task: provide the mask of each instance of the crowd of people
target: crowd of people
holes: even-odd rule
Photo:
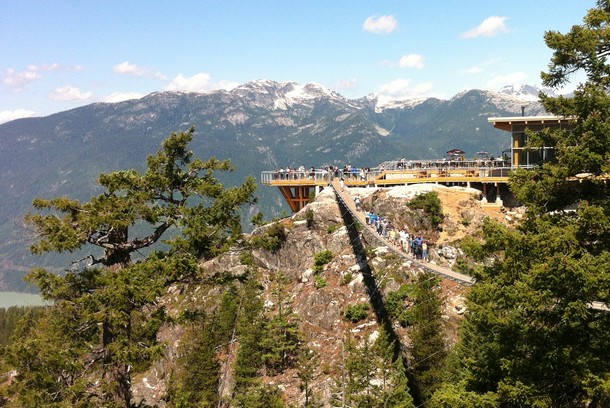
[[[299,167],[283,167],[276,169],[272,179],[279,180],[320,179],[329,180],[333,178],[340,178],[346,180],[357,181],[369,181],[369,175],[376,175],[381,173],[385,170],[438,170],[461,169],[476,169],[482,167],[501,167],[510,166],[510,161],[505,154],[501,157],[495,158],[493,156],[487,157],[482,157],[470,160],[465,160],[463,156],[455,158],[445,158],[438,160],[406,160],[404,157],[398,160],[386,162],[372,169],[369,167],[356,167],[348,163],[341,167],[332,165],[328,165],[322,168],[315,168],[314,166],[307,168],[303,165]]]
[[[366,181],[371,171],[370,167],[355,167],[348,163],[342,167],[330,165],[323,168],[316,169],[315,167],[306,168],[303,164],[297,168],[288,166],[276,169],[272,179],[276,180],[288,180],[311,179],[318,179],[322,178],[327,179],[332,175],[333,178],[339,178],[344,179]]]
[[[297,168],[289,167],[281,167],[275,171],[274,178],[276,180],[295,180],[308,178],[309,179],[313,179],[317,176],[328,177],[329,172],[320,173],[314,166],[307,168],[303,165]]]
[[[493,156],[483,157],[479,157],[471,159],[466,159],[462,156],[456,157],[445,158],[434,160],[406,160],[404,157],[398,160],[387,162],[385,164],[385,168],[389,170],[398,170],[405,169],[409,170],[414,169],[456,169],[469,168],[492,167],[503,167],[510,166],[510,161],[508,156],[504,155],[496,158]]]
[[[367,225],[390,242],[394,246],[415,258],[424,262],[428,262],[429,258],[429,241],[419,234],[410,233],[404,229],[400,229],[391,224],[387,218],[378,214],[373,211],[365,211],[365,217]],[[355,198],[357,210],[360,210],[359,197]]]

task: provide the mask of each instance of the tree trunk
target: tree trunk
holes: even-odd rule
[[[126,267],[130,262],[130,250],[125,248],[125,245],[128,241],[128,227],[117,229],[115,229],[109,232],[108,243],[113,247],[105,249],[104,260],[103,264],[109,267],[113,266]]]

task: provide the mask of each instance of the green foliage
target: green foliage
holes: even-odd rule
[[[343,286],[348,285],[353,279],[353,275],[351,272],[344,273],[346,274],[342,276],[340,284]]]
[[[462,388],[451,385],[445,385],[435,393],[428,405],[441,408],[496,408],[499,406],[496,394],[489,392],[490,393],[480,394],[475,392],[462,390]]]
[[[426,274],[420,274],[417,281],[413,286],[414,302],[412,313],[414,320],[414,324],[410,334],[412,342],[410,347],[411,361],[410,368],[414,381],[414,389],[419,401],[427,403],[442,382],[447,354],[447,347],[444,339],[441,309],[442,303],[439,293],[439,286],[440,279],[434,275]]]
[[[257,384],[258,385],[248,388],[244,393],[236,394],[235,397],[235,406],[241,408],[284,408],[285,406],[280,390],[276,387],[267,385]]]
[[[253,266],[254,264],[254,258],[251,250],[245,250],[240,254],[239,259],[241,264],[248,266]]]
[[[297,356],[302,342],[298,322],[297,316],[290,311],[278,314],[269,320],[265,329],[265,336],[261,344],[264,351],[262,357],[265,366],[270,374],[278,374],[295,365]]]
[[[372,345],[367,338],[357,346],[351,338],[347,339],[344,346],[345,353],[344,368],[337,382],[340,388],[341,401],[334,401],[333,406],[374,407],[414,408],[413,400],[410,394],[406,372],[401,359],[393,361],[393,345],[386,332],[382,329],[378,338]]]
[[[199,322],[185,332],[181,346],[181,356],[178,362],[179,371],[170,393],[173,404],[177,408],[183,408],[195,406],[211,408],[217,406],[219,398],[218,389],[220,378],[220,364],[216,352],[216,348],[219,344],[215,337],[215,319],[203,318],[203,322]]]
[[[265,337],[265,328],[267,324],[267,320],[263,313],[263,305],[259,296],[260,292],[260,287],[254,278],[248,280],[245,284],[243,293],[241,297],[241,310],[237,324],[237,335],[239,336],[240,346],[237,354],[234,371],[235,373],[235,381],[234,394],[240,394],[246,392],[247,389],[258,386],[259,369],[263,366],[262,356],[264,351],[260,345]]]
[[[239,211],[242,205],[254,202],[255,180],[249,177],[241,186],[225,188],[213,174],[217,171],[232,171],[230,161],[219,161],[214,158],[204,161],[194,158],[188,146],[195,132],[193,128],[186,132],[173,133],[164,142],[157,154],[148,157],[146,173],[140,174],[134,169],[99,175],[99,183],[105,192],[85,202],[63,197],[48,200],[39,198],[33,201],[34,208],[43,213],[28,213],[25,219],[41,238],[30,247],[33,253],[74,251],[84,247],[99,247],[105,251],[101,258],[89,257],[89,263],[108,266],[129,264],[131,253],[154,245],[171,227],[179,227],[182,233],[171,240],[175,248],[206,258],[213,256],[238,237],[241,231]],[[129,229],[135,226],[146,232],[144,238],[131,236]]]
[[[328,250],[325,250],[314,254],[314,263],[313,270],[315,274],[320,274],[323,270],[324,266],[332,261],[333,255],[332,251]]]
[[[436,192],[433,191],[418,195],[411,199],[408,204],[409,208],[423,210],[426,215],[430,220],[432,227],[436,228],[442,222],[444,217],[442,209],[442,204]]]
[[[593,310],[589,306],[594,301],[610,302],[610,276],[605,272],[610,261],[610,195],[606,178],[610,171],[610,97],[607,91],[610,78],[607,50],[610,45],[607,28],[610,23],[610,2],[598,1],[597,6],[588,12],[582,25],[574,25],[568,33],[547,32],[544,40],[554,52],[548,70],[542,76],[544,85],[554,87],[566,84],[577,71],[584,73],[587,81],[579,85],[571,97],[550,97],[542,94],[541,101],[546,110],[552,114],[573,119],[571,129],[548,129],[541,133],[527,132],[527,148],[537,149],[543,146],[553,151],[554,159],[528,171],[518,171],[511,178],[510,188],[527,209],[524,219],[515,232],[489,222],[484,229],[484,243],[479,247],[472,245],[470,250],[479,258],[495,259],[494,263],[479,269],[476,275],[477,283],[470,292],[458,350],[460,364],[455,382],[440,389],[434,397],[437,406],[480,406],[601,407],[610,404],[608,381],[610,371],[610,316]],[[468,405],[450,404],[459,400],[472,402]],[[586,174],[582,181],[576,181],[576,174]],[[569,205],[577,211],[564,211]]]
[[[313,228],[314,224],[314,211],[310,208],[308,208],[305,213],[305,218],[307,223],[307,227],[310,229]]]
[[[28,314],[17,330],[16,341],[10,346],[7,359],[20,373],[14,385],[17,401],[23,406],[132,406],[132,375],[142,372],[163,353],[164,347],[157,339],[159,328],[166,320],[164,307],[156,301],[167,287],[179,281],[192,281],[198,274],[197,259],[211,257],[223,250],[238,237],[241,230],[239,210],[243,204],[253,203],[254,179],[247,179],[241,187],[225,188],[214,176],[215,171],[232,171],[230,163],[212,158],[206,161],[194,158],[187,146],[195,134],[193,128],[186,132],[172,133],[157,154],[148,157],[146,173],[140,175],[135,169],[99,175],[99,183],[105,192],[84,202],[63,197],[49,200],[36,198],[33,206],[41,212],[27,215],[26,221],[41,237],[30,249],[36,253],[102,248],[104,253],[97,259],[94,254],[76,263],[66,275],[61,277],[42,269],[33,269],[26,279],[38,286],[44,298],[52,303],[38,319]],[[170,228],[175,230],[168,253],[152,252],[140,262],[131,263],[131,253],[155,245]],[[209,376],[205,390],[215,389],[213,347],[208,355],[192,356]],[[214,338],[203,337],[198,340],[202,349],[208,350]],[[199,388],[201,376],[193,371],[192,382]],[[213,394],[202,397],[193,389],[184,394],[206,399]],[[132,227],[144,236],[133,236]]]
[[[114,271],[107,269],[87,269],[79,273],[71,272],[64,277],[59,277],[42,269],[32,271],[28,278],[38,283],[45,299],[54,299],[54,305],[47,308],[45,315],[36,320],[26,318],[17,332],[18,338],[10,347],[9,360],[21,374],[15,385],[19,401],[26,406],[34,406],[53,395],[57,402],[77,405],[85,401],[92,401],[99,405],[107,405],[131,399],[131,375],[145,370],[153,360],[160,356],[165,347],[157,341],[158,329],[165,319],[163,307],[156,305],[156,301],[161,292],[186,265],[185,260],[180,257],[151,256],[148,260]],[[89,375],[96,373],[99,378],[98,386],[103,392],[93,397],[87,385]],[[196,270],[194,260],[190,267]]]
[[[264,216],[262,212],[258,212],[258,213],[254,215],[251,219],[251,224],[256,227],[259,227],[265,224],[263,218]]]
[[[379,396],[379,386],[373,385],[372,381],[375,377],[376,366],[375,361],[372,357],[372,345],[366,338],[359,347],[350,339],[345,344],[346,359],[345,364],[346,377],[345,384],[346,400],[349,406],[364,406],[369,407],[378,406]]]
[[[326,279],[322,276],[321,275],[317,275],[316,277],[315,275],[315,280],[314,285],[316,289],[320,289],[326,287],[328,283]]]
[[[254,248],[261,248],[273,252],[277,252],[281,248],[287,237],[285,229],[281,222],[274,222],[260,235],[256,235],[252,237],[249,242],[250,246]]]
[[[360,321],[365,319],[368,315],[370,308],[368,303],[363,302],[348,306],[342,313],[344,319],[353,323],[356,323]]]
[[[269,320],[263,312],[263,305],[259,296],[260,288],[255,279],[250,279],[246,282],[243,293],[240,297],[242,304],[237,327],[240,345],[235,364],[235,384],[234,393],[237,406],[249,407],[270,406],[283,406],[282,400],[277,389],[261,386],[260,371],[263,367],[270,373],[278,374],[296,365],[302,342],[297,317],[286,302],[284,294],[285,277],[280,274],[275,281],[275,287],[273,292],[276,296],[277,313]],[[259,405],[264,403],[270,405]]]
[[[36,315],[43,315],[43,307],[32,307],[14,306],[7,308],[0,308],[0,346],[5,346],[11,344],[11,338],[17,326],[20,319],[29,313],[35,318]]]
[[[389,292],[386,297],[385,301],[386,309],[390,317],[397,320],[404,327],[413,324],[415,320],[409,303],[413,301],[413,293],[414,289],[413,285],[404,284],[396,291]]]
[[[301,348],[297,361],[297,375],[300,381],[300,389],[304,394],[305,400],[303,406],[307,408],[317,406],[312,390],[310,386],[315,377],[316,369],[318,368],[319,360],[319,355],[313,350],[305,348]]]
[[[327,228],[327,232],[328,234],[332,234],[338,230],[341,226],[340,224],[329,224]]]

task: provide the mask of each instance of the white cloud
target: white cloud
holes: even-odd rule
[[[483,68],[482,68],[478,66],[472,66],[474,67],[467,68],[460,71],[463,74],[477,74],[483,72]]]
[[[410,55],[405,55],[401,57],[399,61],[399,66],[401,67],[412,68],[422,69],[424,66],[424,60],[422,56],[418,54],[408,54]]]
[[[53,100],[60,101],[81,101],[90,99],[92,96],[92,92],[82,92],[77,88],[69,85],[59,88],[55,89],[53,92],[49,94],[49,98]]]
[[[397,20],[391,15],[385,15],[381,16],[371,16],[366,19],[363,25],[363,29],[368,32],[376,34],[388,34],[396,30],[398,26]]]
[[[54,63],[50,64],[36,65],[32,64],[28,65],[27,70],[28,71],[40,72],[47,71],[57,71],[61,69],[60,65],[57,63]]]
[[[61,66],[57,63],[48,64],[36,65],[32,64],[28,65],[24,71],[17,71],[12,68],[7,69],[4,77],[1,82],[4,84],[14,92],[21,92],[28,84],[41,78],[42,78],[42,72],[73,71],[79,71],[83,69],[83,66],[79,65],[69,66]]]
[[[5,77],[2,79],[2,83],[6,85],[15,92],[19,92],[23,90],[26,85],[36,80],[41,78],[42,76],[38,71],[29,69],[24,71],[18,72],[11,68],[7,69]]]
[[[164,75],[159,72],[155,72],[153,69],[140,67],[127,61],[125,61],[119,64],[118,64],[113,67],[113,72],[118,74],[125,75],[129,75],[150,78],[156,78],[164,80],[167,79]]]
[[[242,84],[236,83],[238,82],[224,81],[220,81],[214,89],[221,89],[230,90],[235,88],[241,85]]]
[[[230,90],[240,85],[239,83],[227,81],[213,82],[212,83],[210,74],[204,73],[199,73],[187,78],[182,74],[178,74],[165,88],[165,90],[170,91],[195,92],[203,93],[218,89]]]
[[[497,90],[506,85],[521,85],[525,83],[528,77],[527,73],[521,72],[516,72],[507,74],[495,76],[486,83],[486,88],[492,90]]]
[[[380,87],[378,92],[381,97],[389,99],[397,100],[413,98],[425,96],[432,90],[433,86],[432,82],[426,82],[411,86],[411,79],[399,78],[389,83],[385,84]]]
[[[211,88],[210,75],[206,73],[199,73],[190,77],[186,77],[182,74],[178,74],[165,88],[165,90],[172,91],[199,92],[206,92],[212,89]]]
[[[500,33],[505,33],[509,31],[506,23],[507,17],[499,16],[491,16],[483,21],[480,25],[465,32],[461,36],[461,38],[473,38],[482,36],[487,37],[492,37]]]
[[[358,81],[355,77],[350,79],[345,79],[340,81],[335,84],[332,88],[339,90],[346,90],[355,89],[358,85]]]
[[[36,114],[32,111],[27,110],[23,109],[15,109],[17,110],[7,111],[0,111],[0,124],[8,122],[17,119],[21,118],[30,117]]]
[[[102,102],[111,103],[121,102],[123,101],[142,98],[144,95],[139,93],[133,92],[122,93],[120,92],[115,92],[107,96],[102,99]]]

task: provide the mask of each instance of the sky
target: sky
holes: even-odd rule
[[[1,0],[0,5],[0,123],[23,117],[43,116],[96,102],[114,102],[137,98],[159,91],[208,92],[219,89],[229,89],[252,80],[265,79],[281,82],[318,83],[353,100],[374,93],[382,98],[398,100],[425,97],[448,99],[467,88],[497,91],[505,85],[540,85],[540,72],[546,69],[552,55],[543,38],[545,31],[567,32],[574,25],[581,24],[587,10],[595,6],[595,0],[368,0],[191,0],[174,1],[166,0]]]

